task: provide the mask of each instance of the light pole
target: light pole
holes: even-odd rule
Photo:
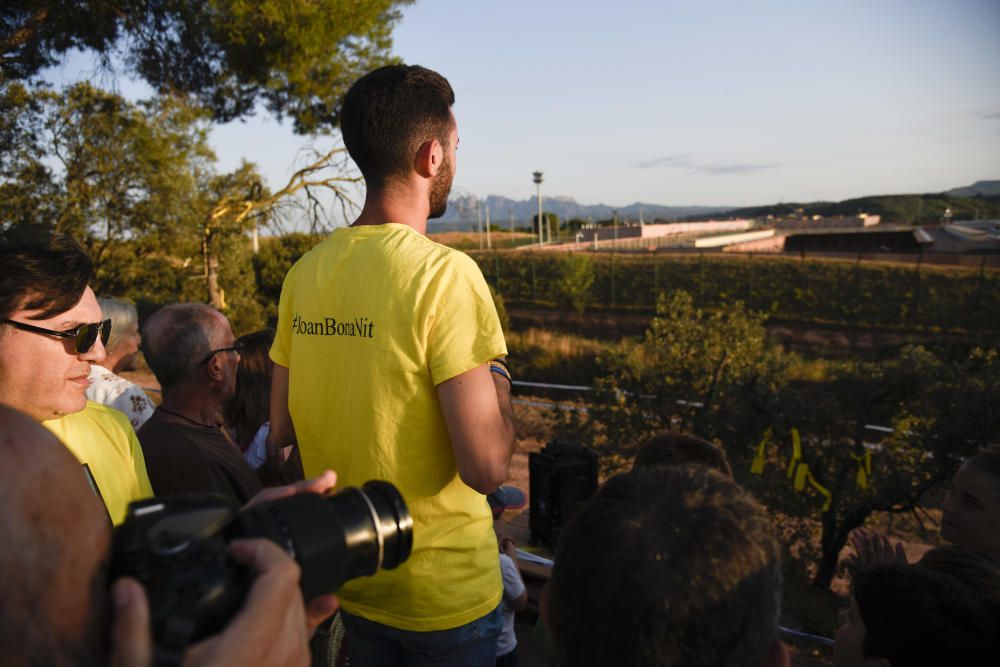
[[[543,230],[542,215],[542,201],[540,191],[540,187],[543,181],[543,172],[539,171],[535,171],[533,174],[533,181],[536,185],[537,193],[537,219],[539,238],[539,246],[543,246],[543,239],[542,234]]]

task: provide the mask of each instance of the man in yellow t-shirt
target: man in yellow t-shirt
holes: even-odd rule
[[[93,273],[92,265],[84,250],[69,237],[58,235],[0,249],[0,401],[31,416],[55,433],[85,467],[115,524],[124,520],[129,502],[152,496],[142,453],[128,420],[117,411],[87,401],[85,392],[89,385],[90,364],[105,360],[104,344],[110,332],[110,321],[102,321],[102,312],[89,283]]]
[[[298,442],[306,476],[331,466],[338,471],[338,486],[358,485],[371,478],[385,479],[398,486],[415,519],[412,557],[397,569],[347,583],[340,592],[353,664],[421,664],[433,655],[440,665],[492,665],[500,626],[502,588],[490,511],[484,496],[506,480],[514,439],[505,343],[493,302],[481,273],[470,257],[426,239],[427,218],[443,215],[456,164],[457,128],[451,109],[455,97],[449,83],[435,72],[416,66],[389,66],[360,78],[346,95],[340,119],[345,145],[366,179],[366,204],[352,227],[337,230],[290,269],[282,289],[277,334],[270,356],[275,363],[271,407],[271,449]]]

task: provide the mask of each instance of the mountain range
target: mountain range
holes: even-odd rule
[[[487,208],[490,213],[491,224],[503,227],[507,227],[512,216],[516,226],[525,226],[537,214],[537,203],[534,197],[523,200],[517,200],[491,194],[483,200],[471,195],[453,194],[449,199],[448,210],[442,218],[430,221],[429,229],[436,232],[456,230],[467,231],[478,223],[477,206],[482,206],[482,216],[485,224]],[[619,219],[637,221],[641,213],[644,220],[649,222],[655,219],[675,219],[693,216],[706,216],[731,210],[733,206],[668,206],[638,202],[622,207],[615,207],[603,204],[589,205],[579,203],[570,197],[560,196],[547,197],[543,196],[542,201],[544,212],[556,214],[560,220],[575,219],[598,221],[609,219],[617,212]]]
[[[645,221],[686,219],[726,214],[751,217],[770,213],[781,214],[800,208],[823,215],[852,215],[860,210],[883,215],[884,220],[916,222],[927,216],[939,215],[937,207],[955,205],[951,198],[975,198],[982,202],[959,202],[961,209],[969,208],[969,213],[992,215],[1000,189],[1000,180],[980,180],[969,186],[955,188],[943,192],[918,195],[884,195],[851,199],[840,202],[785,203],[761,207],[740,208],[731,206],[670,206],[640,202],[621,207],[615,207],[603,204],[587,205],[565,196],[542,197],[544,211],[556,214],[560,220],[607,220],[617,213],[620,220],[638,221],[641,215]],[[533,196],[522,201],[490,194],[483,200],[471,195],[453,192],[445,215],[439,219],[429,221],[429,230],[433,232],[475,230],[479,216],[478,206],[482,206],[482,219],[485,224],[487,209],[492,224],[505,229],[512,216],[516,227],[526,226],[537,212],[537,202]],[[915,212],[898,210],[901,199]],[[926,212],[918,202],[921,198],[928,204]]]

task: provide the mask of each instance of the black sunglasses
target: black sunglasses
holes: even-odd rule
[[[216,354],[223,352],[233,351],[242,354],[244,350],[244,344],[240,341],[236,341],[232,346],[228,347],[211,350],[207,356],[198,363],[203,364],[207,362]]]
[[[111,330],[111,320],[107,319],[101,322],[84,324],[74,329],[63,331],[56,331],[8,319],[0,319],[0,322],[7,324],[24,331],[74,340],[74,349],[76,354],[84,354],[91,350],[99,336],[103,344],[107,344]]]

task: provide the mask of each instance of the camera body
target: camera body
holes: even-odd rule
[[[190,643],[220,631],[241,607],[253,578],[248,569],[228,556],[227,547],[232,540],[244,538],[268,538],[296,559],[302,571],[301,586],[305,601],[336,590],[348,579],[375,574],[380,568],[393,569],[408,558],[412,545],[412,519],[399,492],[389,482],[369,481],[361,489],[349,488],[329,497],[310,493],[299,494],[240,510],[223,497],[212,494],[194,494],[158,497],[130,504],[127,520],[116,530],[112,552],[111,577],[130,576],[140,580],[149,598],[153,633],[159,653],[181,657]]]

